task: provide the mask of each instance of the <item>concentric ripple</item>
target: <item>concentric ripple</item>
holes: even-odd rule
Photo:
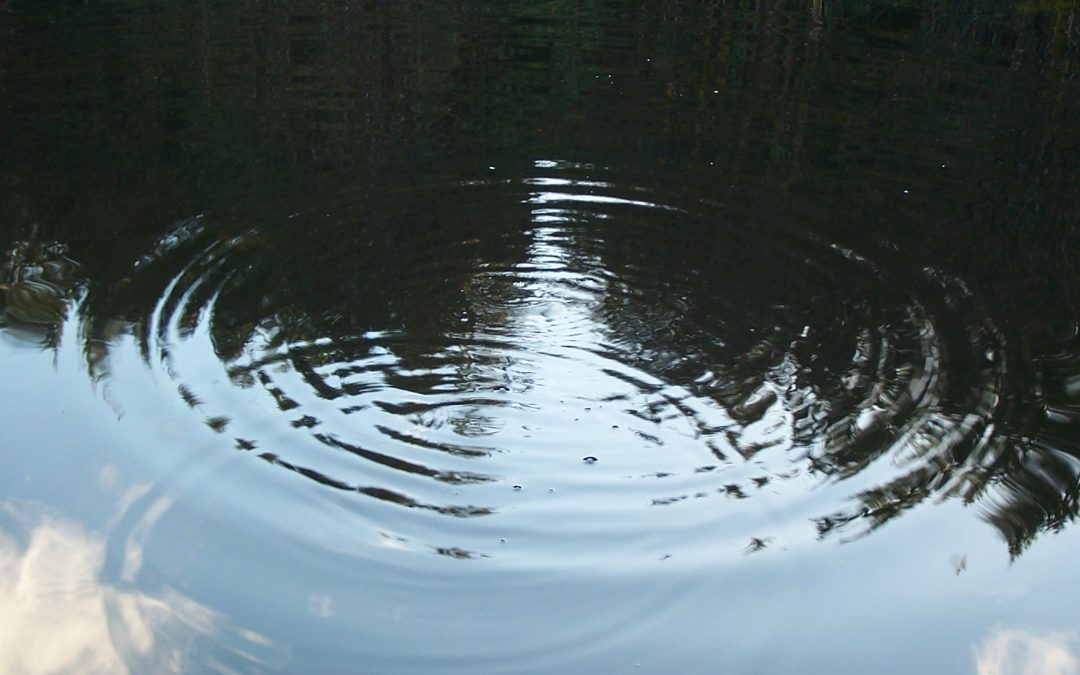
[[[389,547],[462,558],[503,557],[547,565],[714,556],[867,531],[929,497],[980,494],[1010,442],[1000,430],[1009,371],[1004,339],[961,281],[933,269],[891,270],[889,250],[855,252],[816,234],[810,223],[744,214],[724,206],[605,181],[601,168],[539,161],[529,174],[514,178],[490,177],[345,195],[275,222],[212,223],[212,216],[180,223],[138,262],[118,315],[128,317],[125,330],[109,335],[96,367],[106,375],[123,351],[133,349],[220,439],[221,452],[243,452],[292,473],[310,501],[347,493],[349,508]]]

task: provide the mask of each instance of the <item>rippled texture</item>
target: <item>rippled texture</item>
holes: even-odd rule
[[[823,240],[808,223],[609,182],[604,168],[540,159],[525,177],[490,177],[369,193],[347,192],[318,207],[232,234],[201,217],[181,222],[136,262],[127,309],[129,338],[97,336],[107,347],[94,363],[107,392],[113,362],[136,350],[204,423],[238,449],[335,491],[354,492],[372,530],[407,547],[463,558],[499,556],[509,538],[539,566],[572,564],[579,556],[623,563],[685,554],[704,559],[716,546],[761,548],[801,537],[863,534],[932,496],[1007,503],[1028,475],[1046,490],[1069,489],[1029,464],[1053,463],[1060,434],[1075,434],[1069,391],[1052,410],[1009,411],[1011,390],[1043,386],[1011,371],[1007,340],[962,281],[932,268],[911,271],[888,261],[896,246],[886,242],[863,254]],[[1003,507],[988,509],[1012,542],[1028,536]],[[993,487],[1017,461],[1027,461],[1004,487]],[[428,514],[405,518],[400,506]],[[1047,417],[1033,428],[1023,415]],[[129,402],[110,397],[121,415]],[[701,533],[720,527],[722,540]]]
[[[16,1],[0,4],[0,415],[5,440],[0,478],[0,671],[515,673],[587,672],[878,673],[1076,673],[1080,648],[1069,562],[1080,552],[1080,303],[1078,8],[1069,3],[769,0],[764,2],[245,2],[185,5],[134,0],[58,5]]]

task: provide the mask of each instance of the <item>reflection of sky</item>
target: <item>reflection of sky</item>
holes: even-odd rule
[[[384,534],[374,554],[358,531],[366,521],[353,501],[312,502],[302,511],[287,496],[292,483],[228,452],[204,452],[199,440],[213,432],[188,425],[185,404],[166,388],[144,400],[129,394],[155,390],[141,380],[129,382],[128,409],[119,419],[85,375],[85,363],[69,333],[55,356],[0,330],[0,402],[7,455],[0,473],[0,672],[152,672],[216,670],[206,655],[242,649],[258,658],[239,657],[244,666],[306,673],[370,662],[372,672],[858,672],[1077,675],[1076,593],[1063,561],[1076,559],[1080,538],[1074,529],[1044,538],[1011,565],[989,528],[976,527],[958,500],[916,512],[849,546],[805,541],[776,528],[789,521],[763,498],[751,500],[777,545],[747,555],[745,538],[727,542],[723,537],[746,531],[723,518],[733,510],[718,505],[701,531],[700,559],[658,556],[641,570],[602,566],[568,566],[555,575],[533,574],[512,531],[493,558],[471,561],[418,554],[403,540]],[[606,275],[559,275],[569,267],[600,268],[603,260],[583,258],[556,216],[574,216],[550,201],[536,226],[516,304],[500,320],[516,341],[531,336],[590,347],[605,338],[599,319],[577,300],[603,292]],[[541,394],[588,394],[596,383],[570,359],[519,360],[507,373]],[[252,508],[190,508],[209,494],[235,491]],[[603,548],[603,532],[593,542],[567,536],[567,546]],[[649,511],[681,537],[688,537],[661,508]],[[290,659],[268,664],[265,653],[279,653],[292,644]],[[122,372],[148,378],[140,361]],[[208,512],[231,527],[216,529]],[[791,510],[806,514],[806,502],[795,502]]]
[[[977,647],[974,654],[977,675],[1077,675],[1080,671],[1075,649],[1078,641],[1076,634],[1051,633],[1037,633],[1017,629],[996,631]]]
[[[0,478],[0,673],[118,673],[201,672],[210,669],[210,653],[248,667],[265,662],[261,655],[275,648],[265,637],[232,625],[223,614],[180,590],[184,583],[158,580],[159,569],[146,570],[145,552],[162,520],[172,513],[174,493],[155,485],[155,479],[112,452],[120,438],[156,438],[139,429],[125,433],[111,407],[87,377],[72,319],[68,316],[57,352],[42,351],[39,344],[0,339],[0,359],[5,365],[5,377],[0,379],[0,396],[6,455]]]
[[[0,673],[45,673],[54,672],[106,673],[149,672],[184,672],[190,669],[188,647],[199,636],[214,637],[222,632],[224,621],[220,615],[168,586],[152,594],[132,588],[128,590],[103,581],[106,553],[106,538],[75,523],[49,514],[40,505],[6,500],[0,503],[0,582]],[[124,581],[133,581],[143,555],[138,537],[133,534],[124,544]],[[134,531],[145,532],[170,507],[169,499],[158,499],[149,509]],[[264,648],[270,644],[258,634],[240,631],[247,640]],[[131,502],[146,490],[141,486],[132,487]],[[112,479],[109,469],[100,476],[104,483]]]

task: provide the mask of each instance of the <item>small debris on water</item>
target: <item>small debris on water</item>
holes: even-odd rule
[[[744,550],[745,553],[751,553],[763,550],[771,543],[771,538],[766,538],[752,537],[749,545]]]
[[[522,485],[518,485],[516,484],[512,486],[514,490],[518,491],[522,490]]]
[[[585,456],[582,461],[586,463],[590,464],[594,463],[598,461],[598,458],[594,456]]]

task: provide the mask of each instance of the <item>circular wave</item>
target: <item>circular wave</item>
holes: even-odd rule
[[[961,281],[934,270],[892,269],[887,247],[861,254],[815,234],[807,224],[750,215],[716,204],[604,181],[599,169],[542,161],[526,177],[448,182],[346,196],[275,222],[212,224],[203,217],[180,223],[137,262],[123,311],[130,332],[142,356],[228,446],[292,473],[312,500],[341,494],[387,548],[432,552],[458,559],[501,557],[554,566],[599,561],[713,557],[845,532],[866,531],[933,495],[976,494],[1006,445],[997,431],[1009,375],[1004,339]],[[106,354],[95,365],[106,374],[117,354]]]

